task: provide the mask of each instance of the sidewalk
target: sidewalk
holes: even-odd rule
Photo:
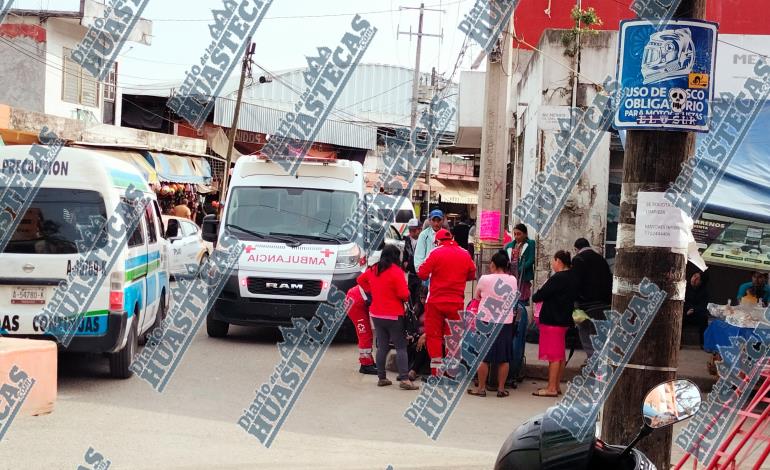
[[[706,364],[711,355],[701,350],[686,347],[680,350],[678,373],[678,377],[691,380],[705,393],[709,392],[716,381],[714,377],[709,375]],[[538,345],[527,343],[525,349],[526,364],[524,376],[547,381],[547,362],[538,360]],[[565,368],[564,381],[568,381],[579,374],[580,367],[586,359],[586,355],[582,350],[576,349],[574,355]]]

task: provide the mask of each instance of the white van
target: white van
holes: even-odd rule
[[[364,197],[365,185],[362,164],[351,161],[312,161],[307,157],[300,166],[295,176],[288,175],[279,165],[257,156],[240,157],[233,169],[221,223],[212,215],[203,219],[204,240],[214,242],[226,233],[246,244],[245,250],[207,318],[207,333],[214,338],[226,336],[230,324],[271,326],[290,325],[292,317],[312,318],[320,302],[325,302],[331,285],[344,292],[353,286],[366,263],[363,251],[354,238],[345,234],[343,227],[356,211]]]
[[[402,238],[406,237],[408,233],[408,229],[407,225],[410,219],[416,218],[416,213],[412,201],[406,198],[405,197],[402,201],[398,210],[393,211],[391,226]],[[397,204],[397,199],[394,195],[390,197],[394,199],[394,204]]]
[[[61,150],[0,258],[0,334],[15,337],[53,339],[46,333],[46,316],[40,314],[50,300],[60,281],[66,281],[71,271],[80,269],[81,275],[104,280],[81,321],[73,338],[65,350],[108,354],[111,377],[128,378],[131,374],[129,367],[140,338],[154,325],[159,325],[169,304],[168,248],[158,204],[153,193],[140,173],[129,164],[97,151],[66,147]],[[152,198],[139,224],[121,251],[110,272],[105,273],[107,262],[82,263],[77,242],[81,237],[78,226],[87,224],[90,215],[98,215],[109,219],[130,184]],[[8,177],[19,171],[43,171],[34,167],[29,146],[0,146],[0,171]]]

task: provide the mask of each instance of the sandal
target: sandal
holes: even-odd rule
[[[497,397],[503,398],[501,397],[507,397],[509,396],[509,392],[507,390],[497,391]]]
[[[420,387],[414,384],[409,381],[401,381],[399,385],[399,388],[405,390],[418,390],[419,388]]]
[[[549,393],[546,388],[542,388],[537,390],[537,391],[532,393],[533,396],[542,397],[552,397],[550,398],[558,397],[558,393],[556,394]]]
[[[417,380],[417,376],[416,371],[414,374],[413,371],[410,371],[408,374],[408,379],[411,381],[415,381]]]
[[[379,379],[377,383],[377,386],[380,387],[392,385],[392,383],[390,380],[386,379]]]
[[[470,395],[481,397],[486,397],[486,391],[482,390],[481,392],[475,392],[472,388],[467,390],[467,393]]]

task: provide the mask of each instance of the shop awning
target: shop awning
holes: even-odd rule
[[[108,149],[92,149],[99,152],[132,164],[143,176],[150,184],[154,184],[159,183],[158,175],[154,168],[147,161],[142,154],[136,151],[106,150]]]
[[[457,180],[441,180],[440,184],[443,185],[443,189],[435,189],[439,194],[441,198],[441,202],[474,205],[478,205],[478,183],[476,182]],[[434,191],[434,183],[432,179],[431,184],[431,190]]]
[[[0,138],[3,143],[7,145],[30,145],[39,143],[38,134],[31,132],[27,132],[10,129],[0,129]]]
[[[207,185],[211,183],[211,170],[209,164],[204,158],[198,157],[190,157],[168,154],[157,152],[147,152],[154,167],[160,181],[176,183],[201,184]]]

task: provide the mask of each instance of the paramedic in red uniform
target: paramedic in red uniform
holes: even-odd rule
[[[449,334],[449,326],[446,320],[460,320],[460,312],[464,310],[465,290],[467,281],[474,280],[476,276],[476,266],[467,251],[463,249],[453,240],[450,232],[444,228],[436,232],[435,239],[438,247],[431,251],[427,259],[418,269],[418,276],[424,280],[430,279],[429,290],[425,310],[425,329],[427,348],[431,361],[431,375],[439,375],[439,368],[443,362],[443,352],[444,336]]]
[[[360,367],[359,372],[363,374],[376,375],[377,371],[372,354],[373,338],[370,316],[366,302],[367,298],[361,287],[356,285],[347,291],[346,297],[352,301],[351,307],[347,311],[347,315],[353,323],[355,328],[358,341]]]

